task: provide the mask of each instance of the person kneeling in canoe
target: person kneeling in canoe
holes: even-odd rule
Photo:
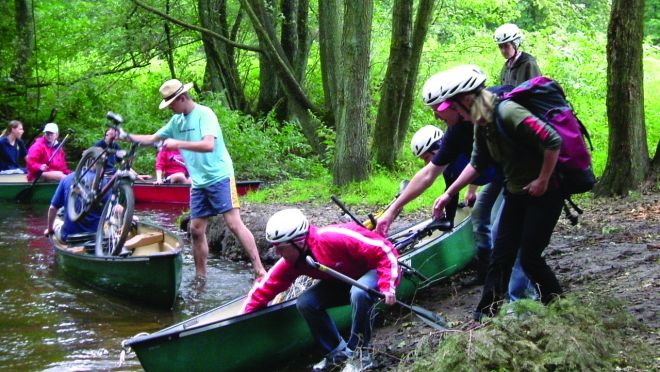
[[[309,224],[307,219],[299,209],[285,209],[274,214],[269,220],[266,227],[266,238],[282,258],[270,269],[265,277],[255,283],[246,300],[243,312],[249,313],[265,307],[278,294],[288,289],[298,276],[305,275],[321,281],[303,292],[297,299],[297,308],[306,321],[315,339],[327,353],[322,360],[312,368],[316,371],[329,370],[350,359],[351,363],[361,362],[362,370],[374,366],[368,351],[376,301],[368,292],[344,283],[306,264],[306,256],[311,256],[314,260],[382,293],[386,304],[391,305],[396,302],[395,291],[400,279],[400,271],[398,265],[398,252],[388,240],[375,233],[353,223],[332,225],[320,228]],[[350,303],[352,307],[352,323],[350,336],[346,342],[325,309]]]
[[[69,192],[75,177],[75,173],[71,173],[61,180],[51,200],[47,215],[47,226],[44,232],[45,237],[53,235],[62,242],[67,242],[67,238],[71,235],[87,234],[94,233],[97,229],[102,211],[103,205],[110,197],[109,192],[104,199],[102,204],[97,205],[91,209],[85,217],[75,223],[69,219],[68,214],[64,211],[62,220],[57,221],[56,217],[60,208],[66,208],[68,202]],[[91,171],[86,177],[93,177]]]

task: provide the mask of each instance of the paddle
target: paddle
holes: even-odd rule
[[[355,280],[324,265],[317,262],[311,256],[307,256],[306,261],[309,266],[334,277],[339,280],[363,290],[374,296],[381,298],[385,298],[382,293],[370,288]],[[413,312],[425,323],[435,329],[442,331],[448,330],[446,322],[440,315],[418,306],[410,305],[396,299],[397,304]]]
[[[36,175],[36,177],[32,183],[27,188],[22,190],[17,194],[16,199],[17,203],[22,203],[29,202],[32,198],[33,193],[35,184],[38,182],[43,172],[42,170],[39,170]],[[67,134],[55,150],[51,155],[46,163],[47,167],[49,165],[55,156],[60,150],[68,139],[70,134],[68,132]]]

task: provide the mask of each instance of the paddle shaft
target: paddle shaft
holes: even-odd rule
[[[311,256],[307,256],[306,261],[310,266],[322,272],[329,274],[339,280],[363,290],[374,296],[381,298],[385,298],[384,294],[369,287],[349,277],[315,261]],[[428,310],[407,304],[397,299],[395,303],[413,312],[420,317],[424,319],[427,324],[431,324],[437,329],[446,329],[443,321]]]
[[[47,166],[49,165],[56,155],[60,150],[68,139],[69,135],[70,134],[67,134],[60,143],[51,155],[45,164]],[[32,187],[36,184],[43,173],[43,172],[45,172],[40,169],[37,173],[35,180],[33,182],[30,187]]]

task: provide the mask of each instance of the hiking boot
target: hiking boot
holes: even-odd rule
[[[375,361],[371,356],[369,352],[363,350],[354,352],[354,356],[347,360],[346,364],[341,372],[358,372],[370,370],[377,368]]]
[[[346,349],[333,355],[329,354],[325,356],[317,363],[312,366],[312,371],[329,371],[339,367],[345,362],[353,356],[353,352],[347,348]]]

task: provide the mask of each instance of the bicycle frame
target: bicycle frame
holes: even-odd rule
[[[135,179],[131,170],[136,150],[140,144],[139,142],[133,142],[127,154],[123,159],[121,163],[121,167],[111,176],[104,186],[100,188],[99,193],[94,197],[93,202],[95,203],[103,199],[106,194],[119,182],[126,182],[126,179],[132,185]],[[105,163],[107,160],[107,154],[111,152],[115,152],[118,150],[110,149],[105,149],[104,153],[106,156],[104,163],[101,180],[105,175]],[[94,189],[98,189],[98,185],[94,185]]]

